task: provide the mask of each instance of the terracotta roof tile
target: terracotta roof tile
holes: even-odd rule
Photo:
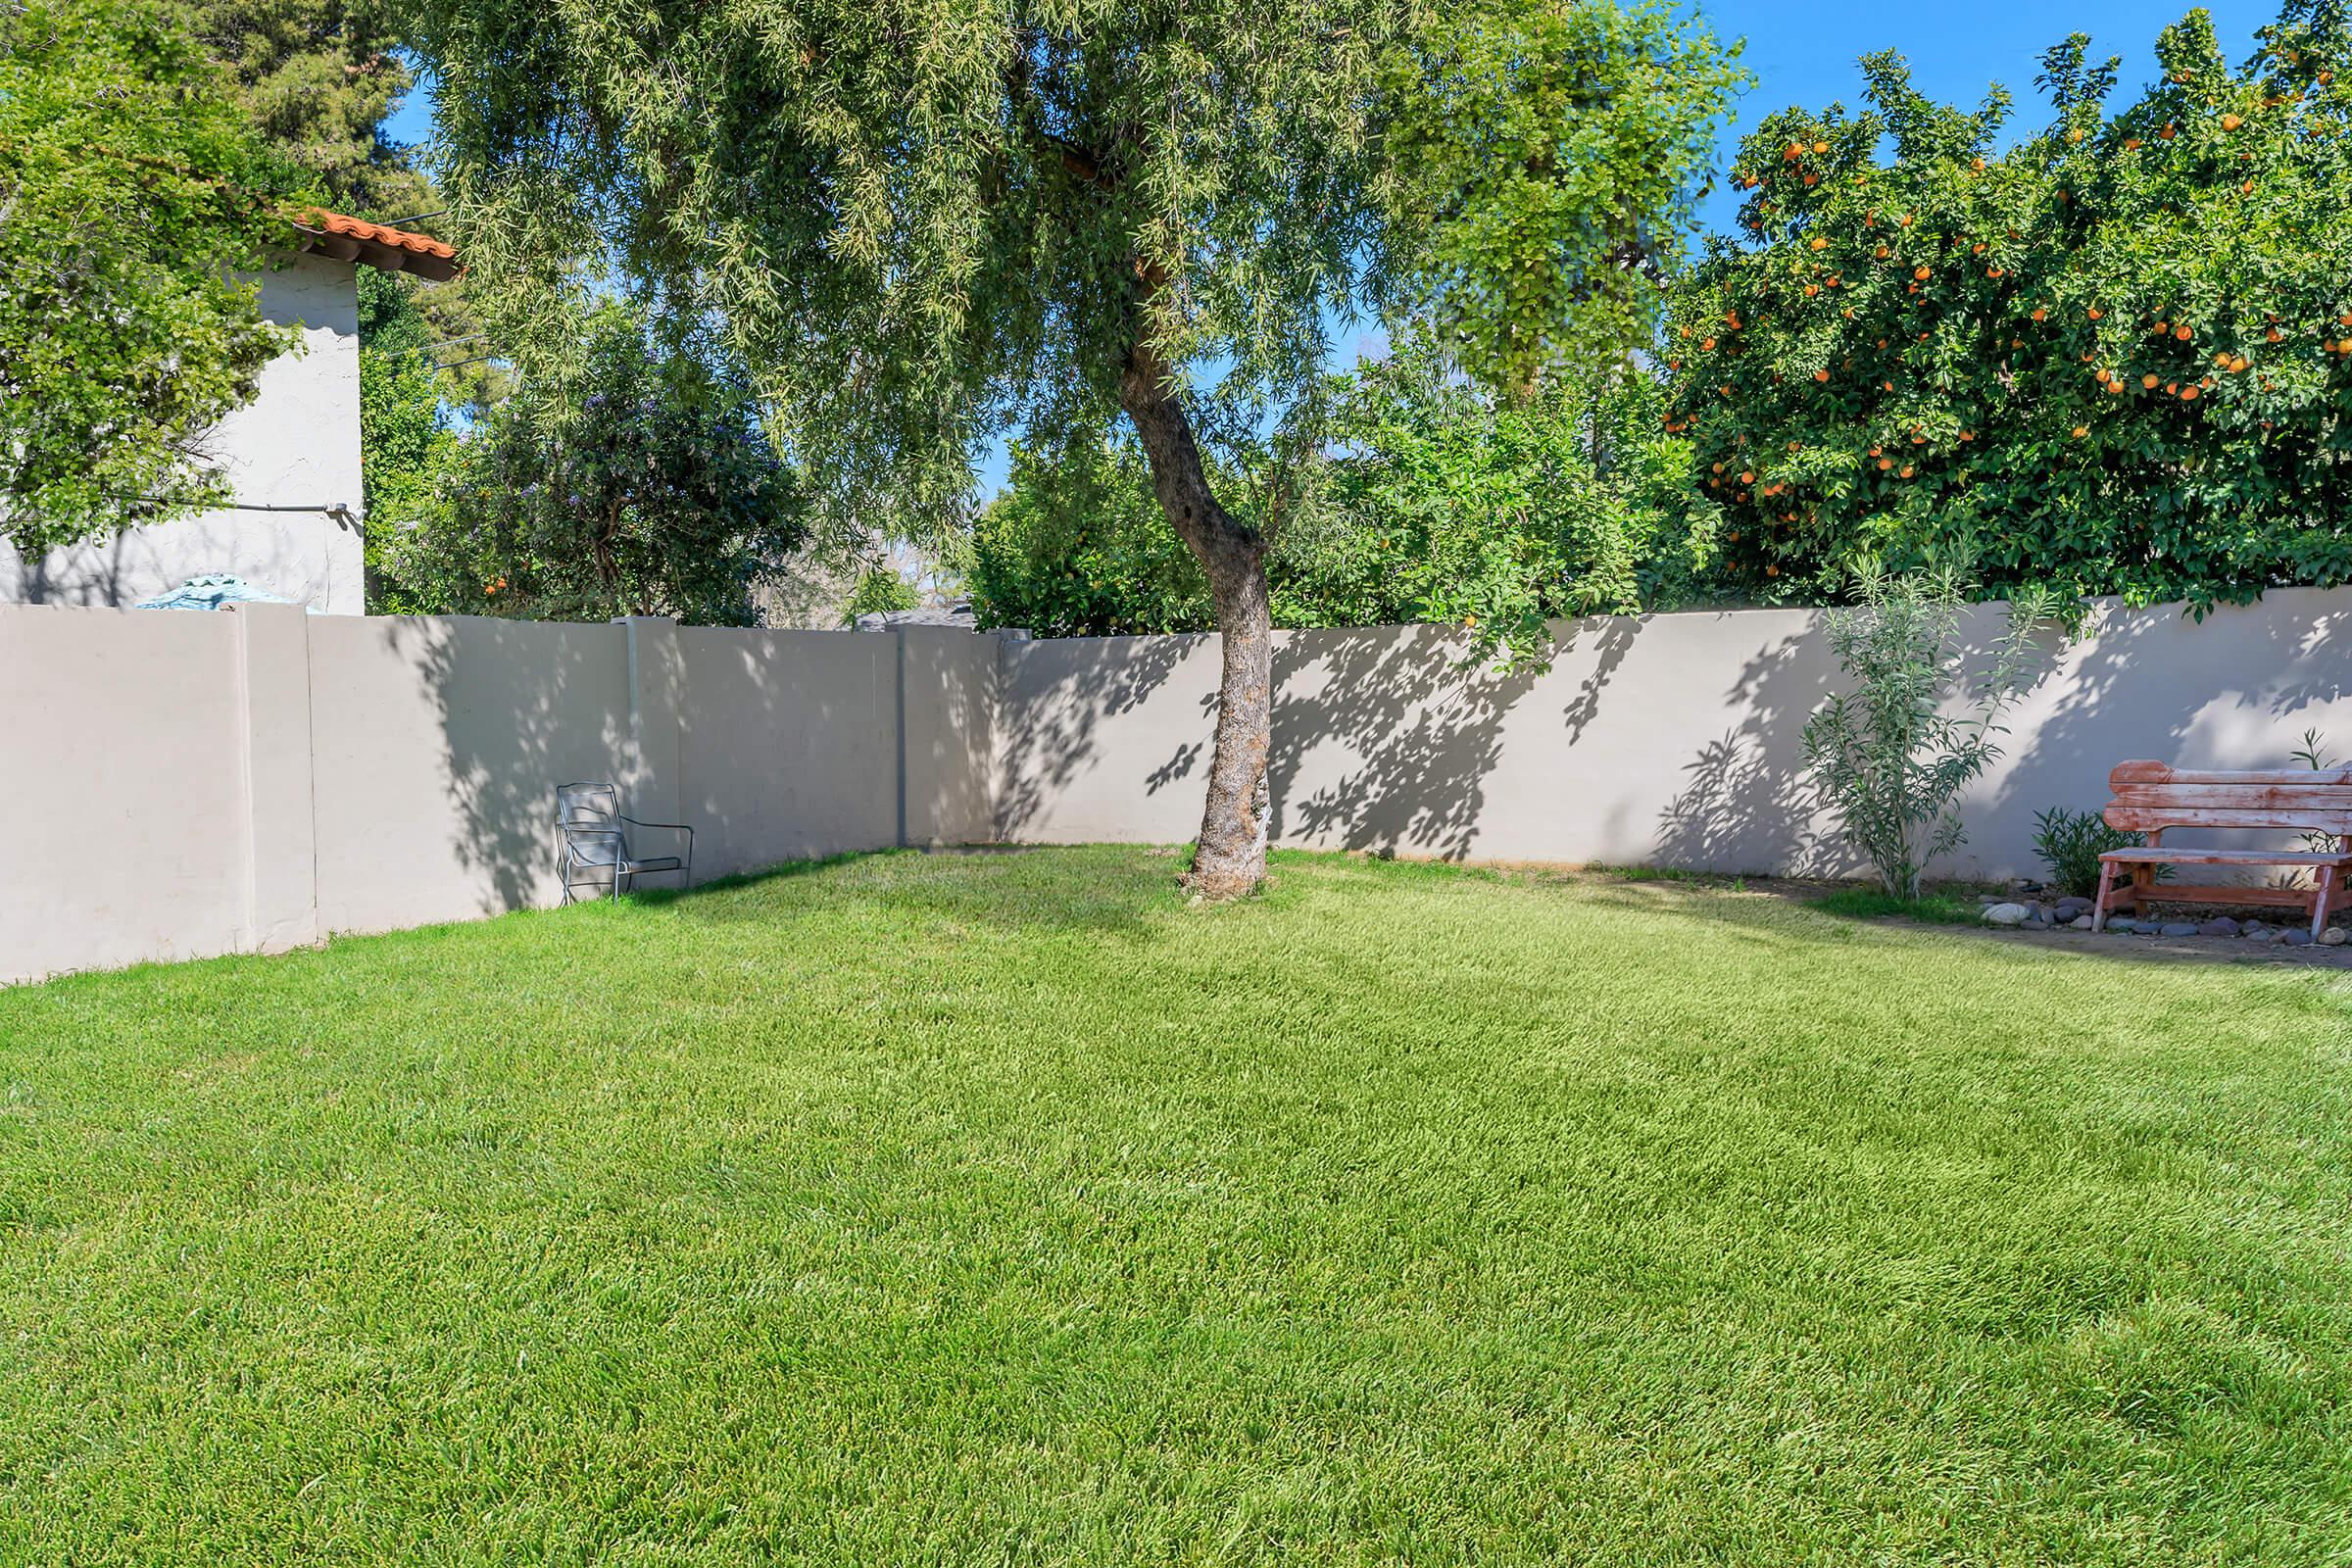
[[[293,218],[294,226],[303,239],[303,249],[390,270],[408,271],[436,280],[449,278],[457,270],[455,247],[429,236],[322,210],[310,210]]]

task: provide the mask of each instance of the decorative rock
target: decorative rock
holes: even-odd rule
[[[2023,924],[2029,917],[2029,910],[2025,905],[2011,902],[1991,905],[1983,911],[1983,917],[1988,924],[2013,927]]]
[[[2092,930],[2094,922],[2093,915],[2087,911],[2077,916],[2068,923],[2072,928],[2085,931]]]
[[[2343,946],[2347,941],[2347,933],[2343,928],[2330,926],[2323,932],[2320,941],[2323,946]]]
[[[2060,919],[2071,919],[2079,915],[2090,912],[2094,906],[2094,901],[2077,896],[2068,896],[2055,901],[2054,912]]]
[[[2260,919],[2249,919],[2241,924],[2241,935],[2249,939],[2262,940],[2268,936],[2270,930]]]
[[[2203,923],[2197,929],[2198,934],[2213,937],[2230,937],[2240,934],[2241,927],[2237,921],[2229,917],[2218,917]]]
[[[2296,946],[2313,945],[2314,939],[2308,929],[2293,929],[2281,932],[2278,940],[2281,945]]]
[[[2106,927],[2107,931],[2129,934],[2136,932],[2139,928],[2139,922],[2130,917],[2114,917],[2107,921]]]
[[[2178,921],[2163,923],[2159,929],[2161,935],[2168,937],[2195,936],[2200,932],[2198,926],[2194,922]]]
[[[2052,922],[2048,915],[2038,912],[2030,915],[2024,923],[2024,928],[2035,930],[2047,930],[2051,928]]]

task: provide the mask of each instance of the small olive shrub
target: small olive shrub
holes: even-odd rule
[[[2046,658],[2038,634],[2060,617],[2061,600],[2044,590],[2020,591],[2011,601],[2009,624],[1973,680],[1961,636],[1966,594],[1956,568],[1895,576],[1867,562],[1854,575],[1855,605],[1827,612],[1825,633],[1850,684],[1815,711],[1802,734],[1806,766],[1847,839],[1866,857],[1888,894],[1915,901],[1930,861],[1965,841],[1957,804],[1965,788],[2001,756],[1999,716],[2012,700],[2037,682]]]

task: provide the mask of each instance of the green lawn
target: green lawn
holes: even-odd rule
[[[1234,907],[1187,907],[1164,854],[1116,849],[856,860],[705,893],[0,991],[0,1563],[840,1563],[2342,1564],[2352,1550],[2352,979],[2310,968],[2139,962],[1867,923],[1729,889],[1524,879],[1331,858],[1282,858],[1271,893]]]

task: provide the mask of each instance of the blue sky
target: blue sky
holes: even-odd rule
[[[1737,125],[1721,146],[1726,164],[1737,152],[1739,137],[1768,115],[1792,104],[1821,109],[1835,100],[1857,106],[1863,85],[1854,61],[1863,54],[1893,47],[1910,61],[1915,84],[1932,98],[1972,108],[1996,80],[2018,99],[2011,128],[2022,132],[2036,128],[2046,117],[2034,85],[2039,54],[2074,30],[2091,35],[2093,59],[2124,58],[2116,101],[2129,103],[2156,74],[2153,46],[2158,32],[2192,9],[2186,0],[2173,5],[2146,0],[1916,0],[1906,5],[1853,0],[1719,0],[1702,8],[1721,37],[1744,36],[1743,62],[1758,81],[1740,105]],[[2277,17],[2277,0],[2215,0],[2205,7],[2232,63],[2252,52],[2254,30]],[[1726,188],[1709,200],[1703,216],[1712,228],[1730,233],[1739,202]]]
[[[2128,102],[2156,74],[2152,44],[2162,27],[2185,15],[2190,6],[2146,0],[1923,0],[1902,4],[1869,0],[1715,0],[1702,8],[1720,37],[1744,37],[1743,62],[1757,79],[1721,145],[1720,158],[1727,168],[1742,135],[1769,114],[1792,104],[1821,109],[1835,100],[1857,106],[1862,82],[1854,62],[1861,54],[1893,47],[1909,59],[1916,86],[1933,98],[1972,108],[1994,80],[2007,86],[2018,101],[2010,128],[2021,135],[2042,123],[2043,107],[2033,86],[2039,55],[2072,30],[2091,34],[2093,58],[2124,57],[2117,101]],[[2252,51],[2254,30],[2277,16],[2277,0],[2214,0],[2207,5],[2226,52],[2234,62]],[[430,101],[419,91],[393,122],[393,133],[403,140],[423,141],[429,134]],[[1731,232],[1739,202],[1726,183],[1702,207],[1701,220],[1713,230]],[[1003,457],[994,456],[982,477],[981,494],[992,493],[1003,478]],[[1374,341],[1364,334],[1347,334],[1340,347],[1347,359]]]

